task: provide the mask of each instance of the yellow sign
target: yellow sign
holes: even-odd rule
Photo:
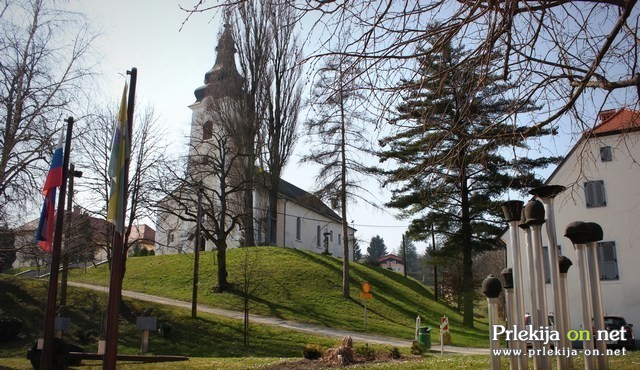
[[[371,293],[367,293],[363,292],[359,294],[362,299],[369,300],[373,299],[373,295]]]
[[[371,287],[369,282],[363,282],[362,285],[362,291],[365,293],[370,293]]]

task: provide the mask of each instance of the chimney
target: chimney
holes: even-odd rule
[[[617,112],[615,109],[611,109],[607,110],[604,110],[600,111],[599,116],[600,122],[601,124],[604,123],[613,117]]]

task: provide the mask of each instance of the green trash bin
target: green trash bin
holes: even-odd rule
[[[423,327],[419,327],[418,336],[418,341],[426,346],[426,348],[431,348],[431,336],[430,338],[432,328],[427,326],[421,326]]]

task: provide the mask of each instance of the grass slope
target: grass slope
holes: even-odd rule
[[[252,325],[249,349],[243,346],[242,321],[222,318],[200,312],[197,318],[192,318],[189,310],[158,305],[125,298],[121,311],[121,318],[119,328],[119,353],[137,354],[139,350],[141,341],[141,334],[136,328],[136,316],[147,308],[153,308],[153,314],[158,320],[158,325],[169,324],[172,330],[164,337],[157,333],[150,333],[150,352],[156,354],[169,354],[193,357],[301,357],[304,345],[308,343],[316,343],[326,347],[336,345],[337,339],[313,335],[266,325]],[[27,351],[42,334],[46,303],[47,283],[43,281],[0,274],[0,316],[13,316],[22,319],[23,325],[19,340],[4,343],[0,342],[0,358],[16,357],[25,358]],[[107,295],[69,286],[68,305],[65,314],[71,318],[71,329],[65,335],[65,340],[80,345],[88,352],[97,352],[97,339],[102,332]]]
[[[251,313],[364,332],[363,303],[359,298],[361,282],[371,282],[374,299],[367,303],[367,332],[407,339],[413,339],[416,315],[421,315],[423,325],[428,325],[436,328],[432,333],[432,341],[437,341],[439,320],[442,315],[448,316],[454,345],[488,347],[488,324],[483,321],[476,321],[476,330],[462,327],[462,316],[443,303],[435,302],[431,291],[418,282],[391,271],[355,263],[351,263],[351,299],[344,299],[341,294],[342,272],[342,260],[335,258],[301,250],[272,247],[254,247],[229,250],[227,261],[230,281],[237,287],[233,292],[218,294],[211,293],[216,281],[216,270],[215,255],[209,251],[201,255],[200,266],[199,303],[234,310],[242,310],[240,283],[243,279],[243,264],[250,267],[252,279]],[[123,289],[137,291],[187,301],[192,298],[193,254],[128,258]],[[71,275],[71,280],[108,286],[108,267],[104,265],[86,272],[74,271]]]

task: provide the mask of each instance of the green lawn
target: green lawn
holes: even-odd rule
[[[388,369],[409,370],[418,369],[441,370],[457,370],[461,369],[478,370],[487,370],[491,368],[488,356],[480,355],[446,355],[442,357],[438,355],[428,355],[423,358],[412,356],[393,361],[377,363],[370,363],[353,366],[349,368],[368,369]],[[118,369],[152,369],[167,370],[171,369],[182,370],[227,369],[277,368],[277,365],[282,365],[288,362],[297,361],[296,359],[268,358],[193,358],[186,362],[179,362],[158,364],[118,363]],[[635,370],[640,368],[640,352],[636,351],[623,356],[609,358],[609,368],[617,370]],[[0,369],[23,370],[33,369],[26,360],[14,358],[3,359],[4,367],[0,364]],[[82,366],[72,367],[70,369],[87,370],[98,370],[103,367],[100,361],[83,361]],[[581,358],[574,358],[574,368],[579,369],[585,367]],[[502,369],[509,369],[507,359],[502,359]],[[533,365],[530,360],[530,369]]]
[[[462,316],[443,303],[433,301],[432,291],[416,281],[391,271],[355,263],[351,263],[351,299],[344,299],[341,293],[342,259],[294,249],[271,247],[231,249],[228,254],[229,279],[237,288],[242,278],[242,262],[247,256],[255,273],[252,298],[252,313],[357,331],[364,331],[363,304],[359,297],[361,282],[371,282],[374,299],[367,304],[368,311],[367,332],[406,339],[413,338],[416,316],[421,315],[423,325],[438,326],[441,315],[448,315],[454,345],[488,347],[488,326],[486,321],[476,320],[475,329],[469,329],[462,326]],[[142,292],[187,301],[192,298],[193,254],[128,258],[123,289]],[[214,294],[211,289],[216,283],[216,266],[213,253],[207,252],[201,255],[200,269],[199,302],[207,305],[234,310],[241,310],[241,296],[238,289],[231,293]],[[107,286],[109,281],[107,265],[84,272],[77,270],[71,274],[70,280]],[[434,341],[439,335],[435,329],[432,334]]]
[[[171,325],[171,332],[164,337],[155,332],[150,335],[150,353],[180,355],[192,357],[301,357],[304,344],[315,343],[328,347],[335,345],[338,340],[334,338],[322,337],[266,325],[252,325],[249,348],[243,347],[243,338],[242,321],[222,318],[201,313],[193,320],[190,310],[161,306],[135,300],[125,299],[121,312],[119,343],[118,353],[138,354],[141,341],[141,334],[136,328],[136,316],[147,308],[151,307],[159,325]],[[19,340],[0,344],[0,358],[24,357],[38,337],[42,337],[43,323],[46,300],[46,282],[4,275],[0,275],[0,316],[16,316],[24,322]],[[70,286],[69,291],[67,314],[72,320],[72,327],[65,337],[69,342],[80,345],[88,352],[97,352],[97,339],[101,335],[104,323],[106,295]]]

